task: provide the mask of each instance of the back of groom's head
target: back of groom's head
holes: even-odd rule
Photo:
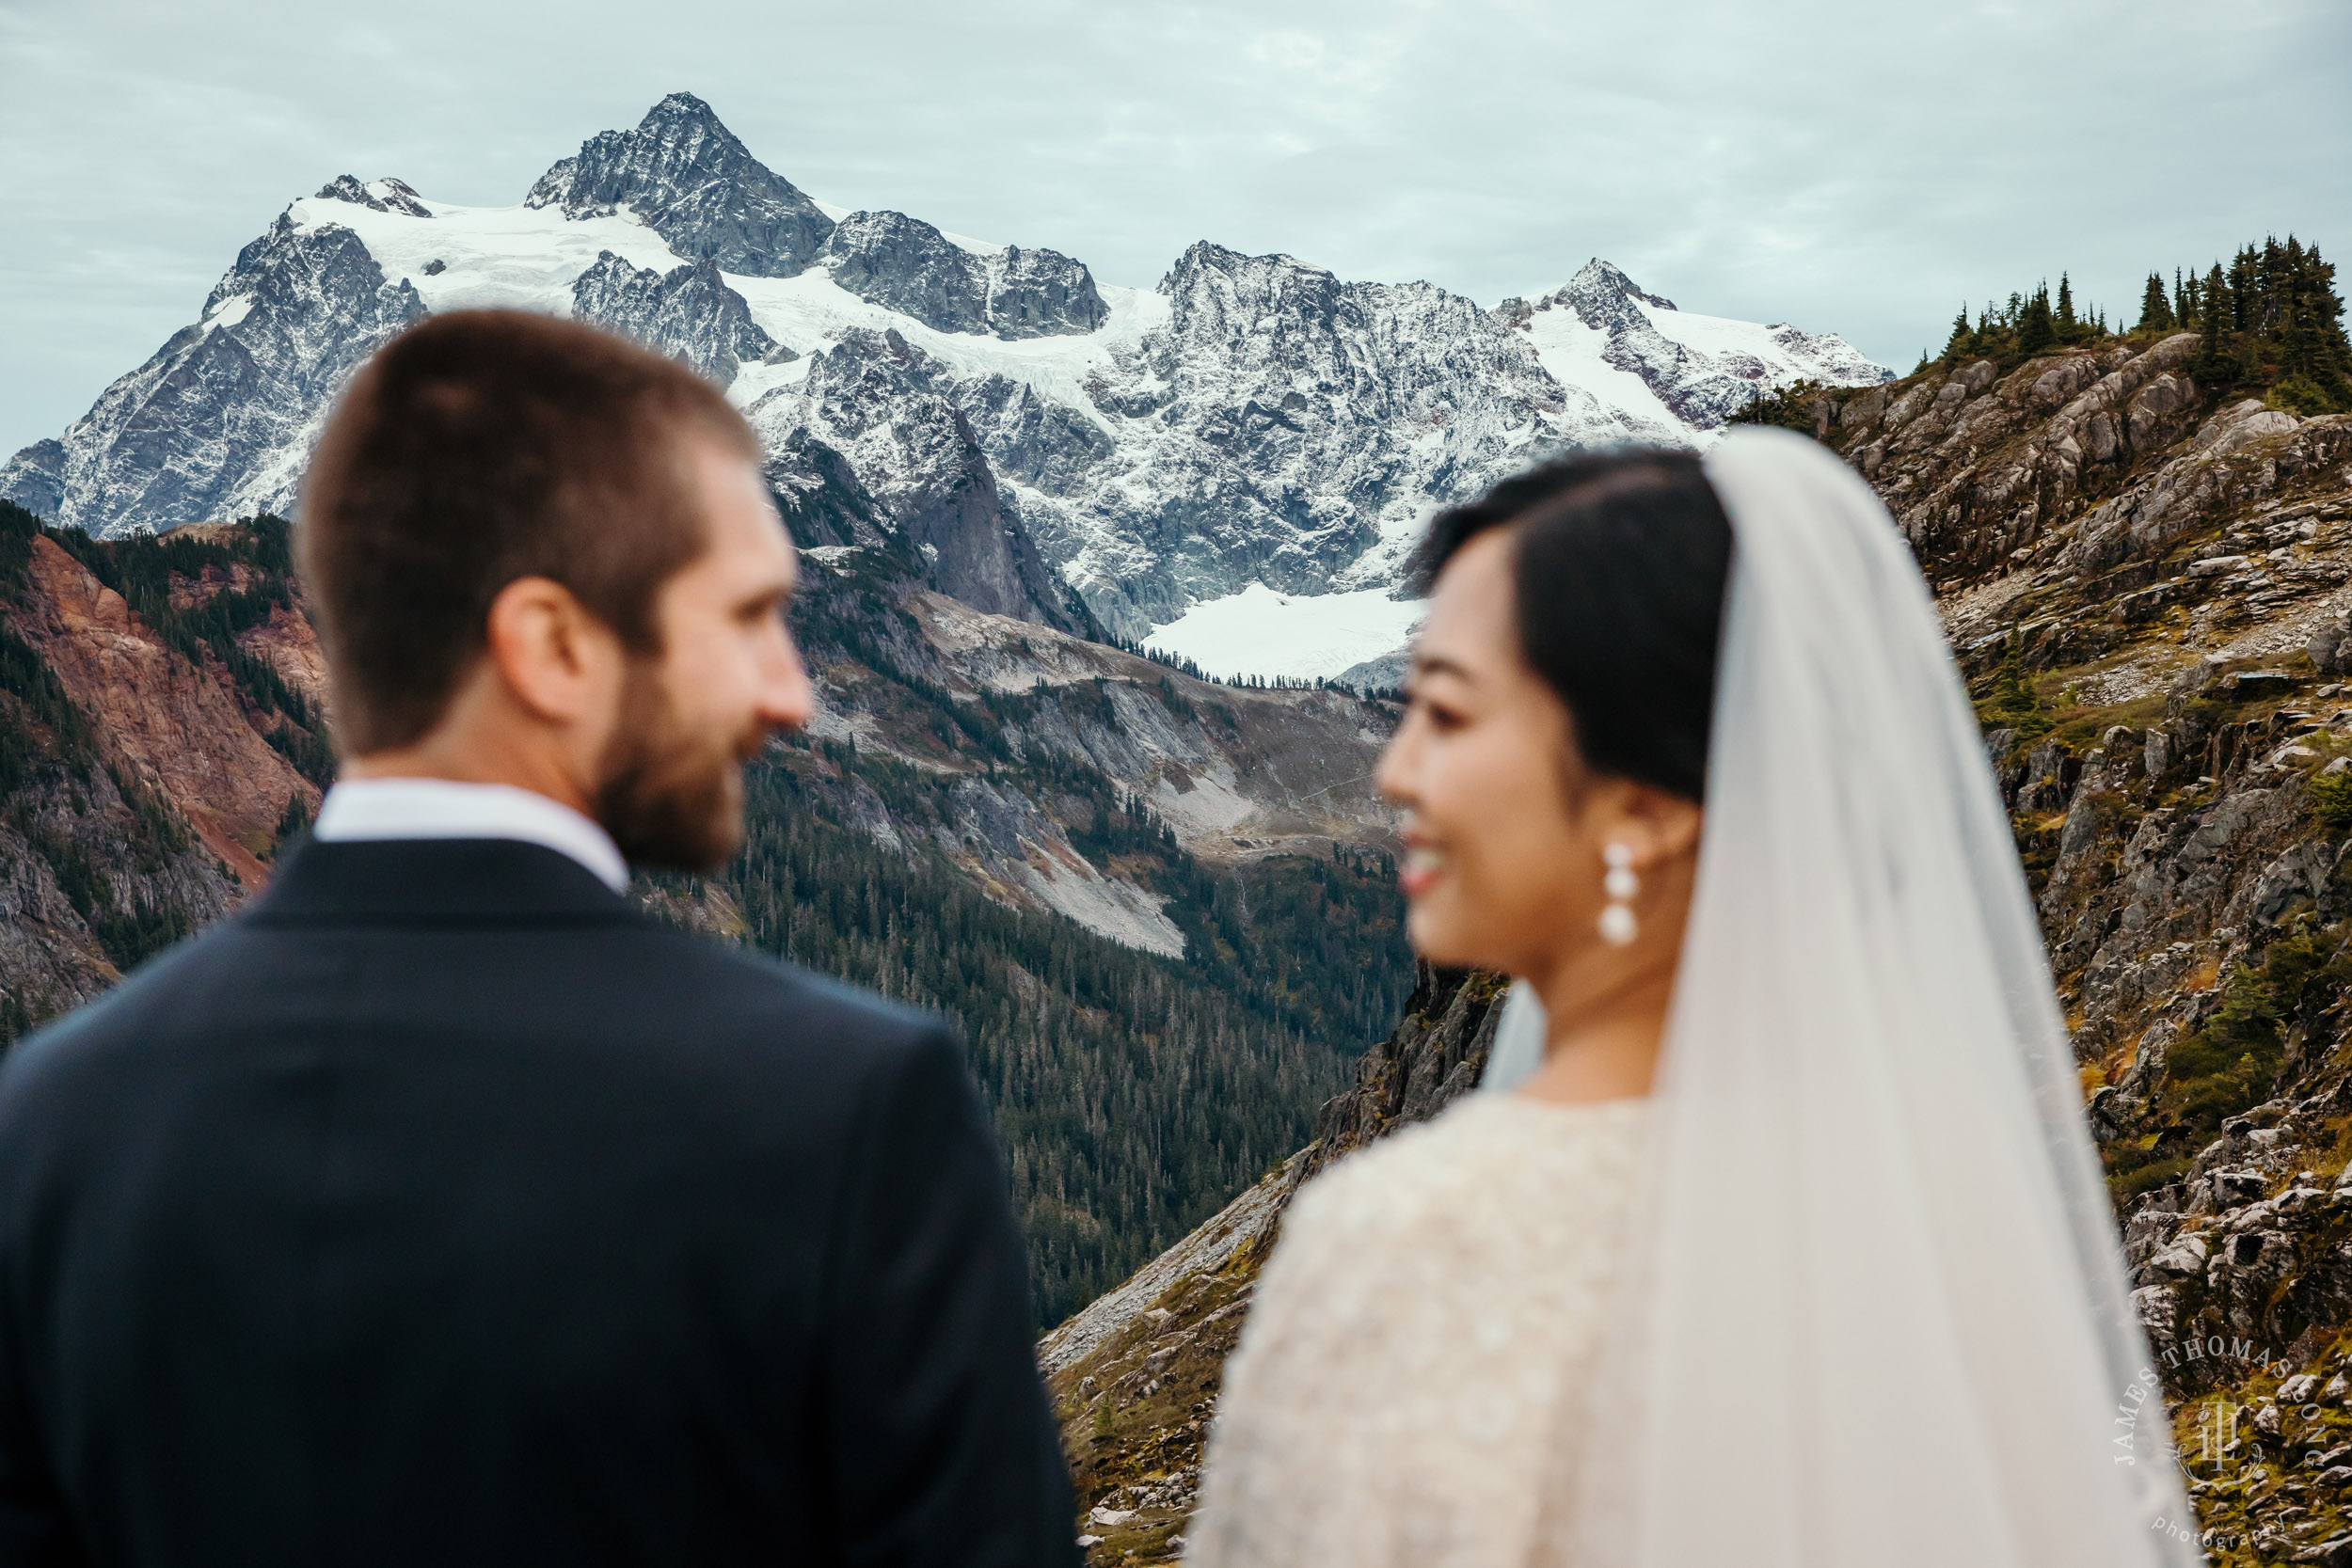
[[[697,441],[756,462],[756,438],[718,390],[682,365],[574,321],[513,311],[466,311],[433,317],[390,342],[352,381],[317,449],[302,493],[301,563],[334,675],[338,738],[347,754],[364,755],[411,744],[432,728],[485,647],[487,612],[501,589],[520,577],[546,578],[563,586],[638,655],[660,652],[655,603],[659,588],[703,548],[703,511],[687,451]]]
[[[577,322],[503,310],[437,316],[392,341],[353,379],[315,451],[296,528],[300,561],[328,660],[338,745],[347,777],[434,777],[531,788],[596,818],[632,861],[691,868],[716,866],[742,836],[743,768],[775,730],[807,722],[814,695],[783,618],[798,578],[795,554],[759,468],[760,450],[749,427],[715,388],[680,365]]]

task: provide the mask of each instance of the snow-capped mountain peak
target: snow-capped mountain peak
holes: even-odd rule
[[[1505,325],[1528,337],[1548,369],[1564,382],[1587,384],[1613,398],[1629,416],[1678,426],[1702,442],[1760,393],[1805,378],[1837,386],[1891,381],[1894,372],[1873,363],[1835,334],[1809,334],[1779,323],[1767,325],[1681,311],[1671,300],[1645,292],[1614,264],[1595,257],[1560,289],[1536,300],[1506,299],[1496,313]]]
[[[1757,390],[1804,377],[1849,385],[1889,377],[1838,338],[1685,312],[1597,257],[1550,294],[1488,309],[1434,284],[1351,282],[1297,258],[1191,245],[1151,290],[1103,285],[1078,259],[1043,247],[972,241],[899,212],[823,206],[760,162],[699,97],[676,92],[632,127],[592,135],[511,208],[437,202],[397,180],[340,176],[290,208],[237,257],[193,323],[104,392],[61,438],[29,446],[0,468],[0,496],[102,534],[291,507],[318,424],[343,379],[387,337],[426,311],[501,306],[575,315],[638,337],[724,386],[769,446],[771,482],[794,493],[820,472],[858,498],[828,546],[855,546],[896,532],[946,592],[993,611],[1154,639],[1220,673],[1332,674],[1331,658],[1395,635],[1400,610],[1384,597],[1423,516],[1517,467],[1559,449],[1632,441],[1702,444]],[[1295,628],[1259,648],[1232,641],[1252,618]]]
[[[408,216],[430,217],[433,214],[412,188],[399,179],[388,178],[364,184],[348,173],[338,177],[315,194],[315,198],[345,201],[378,212],[397,212]]]
[[[1677,308],[1672,300],[1642,291],[1628,275],[1613,263],[1597,257],[1590,260],[1555,296],[1581,308],[1589,303],[1594,313],[1586,315],[1587,325],[1604,326],[1616,307],[1635,301],[1660,309],[1674,310]]]
[[[790,277],[810,266],[834,228],[833,221],[803,193],[755,158],[702,99],[679,91],[655,104],[633,130],[602,132],[582,144],[580,152],[550,166],[525,198],[526,208],[558,208],[566,219],[609,217],[627,205],[683,258],[712,261],[727,271],[756,277]]]

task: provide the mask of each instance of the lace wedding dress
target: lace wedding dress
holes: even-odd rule
[[[1230,1360],[1185,1561],[1196,1568],[1295,1568],[1316,1563],[1426,1568],[1511,1568],[1546,1559],[1547,1507],[1573,1459],[1553,1429],[1563,1395],[1585,1375],[1613,1284],[1647,1100],[1635,1098],[1568,1106],[1508,1093],[1468,1096],[1439,1117],[1344,1159],[1302,1190],[1288,1211],[1235,1354]]]

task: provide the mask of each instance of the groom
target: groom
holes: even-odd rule
[[[14,1051],[0,1069],[0,1564],[1074,1564],[1063,1456],[1031,1356],[1031,1305],[996,1148],[952,1035],[935,1021],[649,921],[625,895],[628,863],[713,868],[741,841],[741,765],[812,712],[812,690],[782,621],[796,566],[740,417],[691,372],[578,324],[483,311],[435,317],[387,346],[352,384],[317,449],[303,499],[301,561],[328,656],[342,769],[312,836],[250,909]]]

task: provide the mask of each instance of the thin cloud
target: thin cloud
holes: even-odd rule
[[[339,173],[397,174],[439,199],[512,203],[548,163],[679,87],[705,96],[763,160],[824,201],[908,211],[950,230],[1065,249],[1114,282],[1151,284],[1193,239],[1296,254],[1353,277],[1427,278],[1486,302],[1554,287],[1597,253],[1692,309],[1836,330],[1899,369],[1941,340],[1953,309],[2071,269],[2080,297],[2128,311],[2150,267],[2203,261],[2264,232],[2295,230],[2343,255],[2352,237],[2352,11],[2328,0],[2262,0],[2220,11],[2177,0],[1900,7],[1678,0],[1645,8],[1493,0],[1117,5],[1030,0],[997,6],[721,3],[646,11],[603,0],[550,5],[357,0],[331,14],[287,0],[0,4],[0,454],[60,428],[194,314],[214,279],[285,203]]]

